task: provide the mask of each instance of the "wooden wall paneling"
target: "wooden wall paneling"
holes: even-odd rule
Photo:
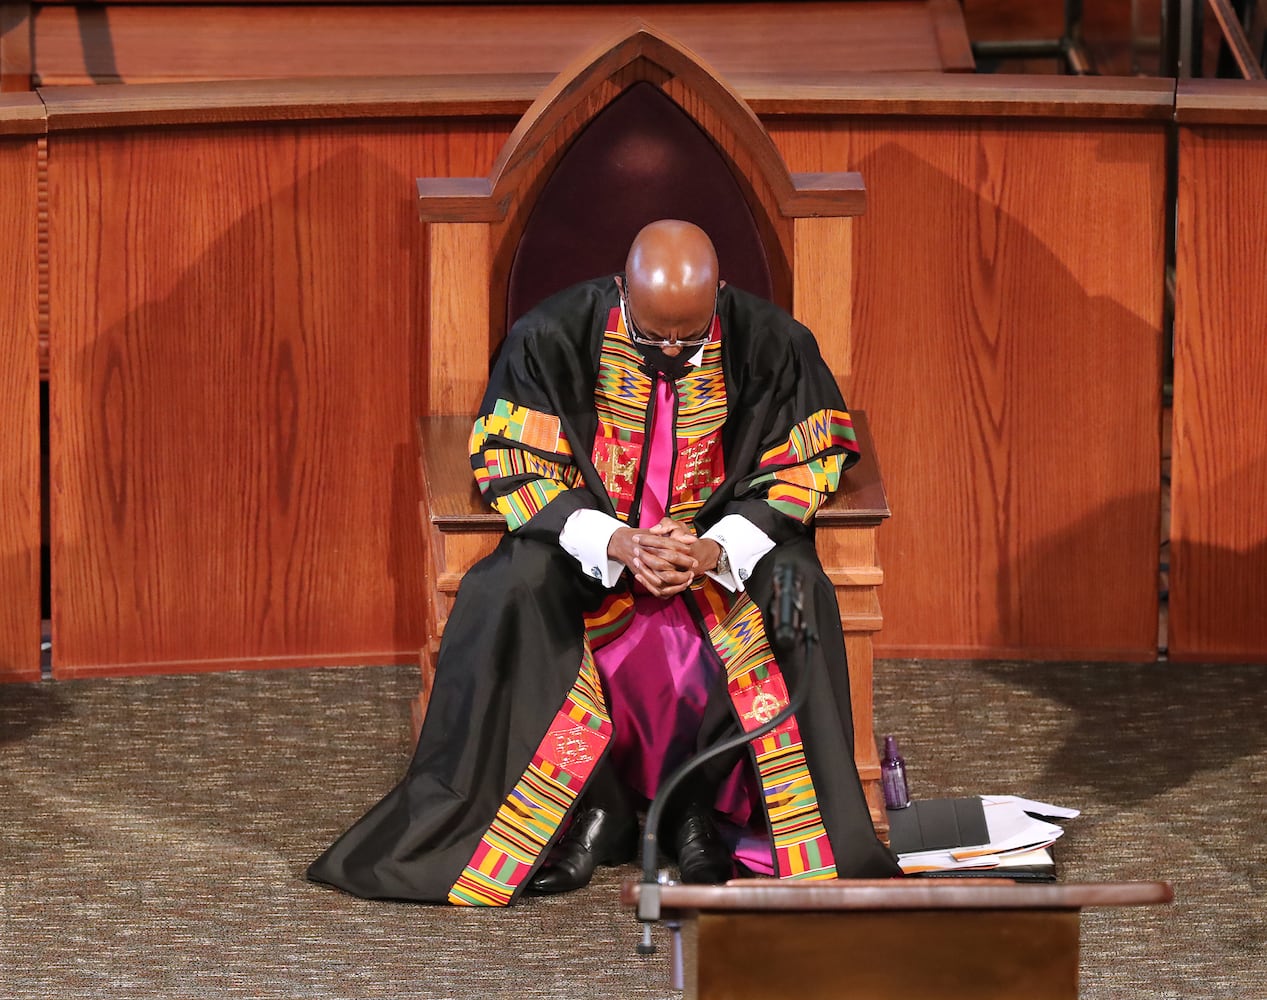
[[[32,12],[30,3],[11,0],[0,0],[0,92],[27,91],[31,89],[33,64],[32,53]]]
[[[108,3],[78,6],[36,4],[35,28],[36,75],[42,85],[122,82],[268,78],[560,72],[578,54],[638,17],[686,43],[723,72],[777,73],[792,70],[838,72],[971,70],[973,66],[967,34],[954,0],[885,0],[881,2],[698,4],[589,4],[488,6],[313,4],[300,11],[288,5],[145,5]],[[296,22],[303,23],[302,44],[296,44]]]
[[[38,681],[40,677],[40,440],[37,279],[38,222],[37,165],[43,111],[33,94],[0,98],[0,247],[0,356],[5,360],[0,369],[0,515],[0,681]]]
[[[425,231],[415,215],[414,177],[420,172],[485,172],[506,132],[468,123],[403,124],[320,124],[70,132],[50,135],[53,594],[57,675],[327,663],[352,664],[415,661],[423,634],[417,473],[411,421],[428,403]]]
[[[851,373],[852,355],[850,336],[852,281],[851,253],[853,244],[852,219],[848,217],[833,218],[797,218],[794,224],[795,291],[792,313],[813,331],[829,367],[843,386]]]
[[[491,251],[491,236],[489,223],[436,223],[429,226],[429,288],[443,290],[443,294],[429,296],[429,347],[428,354],[430,394],[428,412],[438,414],[475,414],[488,381],[489,335],[489,289],[486,280],[471,280],[472,275],[486,273]]]
[[[867,179],[868,213],[854,222],[853,373],[846,398],[869,411],[894,515],[878,537],[884,571],[885,628],[875,642],[878,655],[1152,658],[1156,642],[1164,167],[1163,126],[1081,122],[880,119],[768,120],[769,129],[793,170],[856,169]]]
[[[1262,237],[1267,218],[1267,104],[1259,87],[1261,110],[1256,120],[1241,108],[1242,127],[1196,124],[1180,129],[1176,280],[1170,591],[1168,633],[1170,657],[1181,660],[1264,662],[1267,658],[1267,440],[1262,432],[1267,425],[1267,342],[1264,338],[1264,317],[1267,313],[1267,246]],[[1217,112],[1223,118],[1236,110],[1229,106]]]

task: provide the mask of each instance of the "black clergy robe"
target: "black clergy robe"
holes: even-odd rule
[[[433,691],[415,754],[405,778],[310,866],[309,877],[360,896],[463,905],[506,905],[519,895],[559,834],[611,742],[612,723],[592,652],[619,633],[633,607],[628,574],[610,592],[558,544],[567,517],[580,508],[596,509],[637,526],[654,373],[625,333],[611,277],[577,285],[550,298],[515,324],[499,357],[471,437],[472,470],[485,498],[507,518],[509,531],[495,551],[464,577],[441,642]],[[749,732],[774,716],[806,676],[810,697],[796,717],[748,745],[779,878],[888,877],[901,872],[875,835],[854,763],[848,674],[838,608],[813,546],[812,516],[858,455],[848,412],[810,332],[775,305],[728,286],[720,291],[712,338],[696,368],[676,374],[676,447],[667,513],[701,534],[729,512],[743,515],[776,542],[737,594],[704,577],[682,596],[721,669],[698,739],[699,748],[740,726]],[[798,657],[777,660],[765,636],[775,563],[792,563],[804,581],[804,617],[820,638],[807,673]]]

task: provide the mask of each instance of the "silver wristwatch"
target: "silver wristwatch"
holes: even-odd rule
[[[717,560],[714,572],[720,575],[730,575],[731,569],[726,549],[719,544],[720,554]]]

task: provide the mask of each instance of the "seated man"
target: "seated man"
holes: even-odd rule
[[[312,865],[308,876],[363,897],[505,906],[526,889],[558,893],[588,884],[596,865],[632,861],[637,847],[637,810],[681,762],[741,727],[753,731],[787,705],[789,687],[810,684],[806,707],[741,753],[702,772],[669,802],[662,837],[686,881],[718,882],[742,868],[786,878],[886,877],[900,872],[875,835],[854,764],[848,676],[836,598],[813,549],[812,517],[858,453],[848,413],[810,332],[777,307],[720,283],[712,241],[694,225],[666,219],[643,228],[629,250],[625,275],[586,282],[549,298],[514,325],[498,360],[470,440],[474,473],[483,495],[507,520],[510,532],[463,580],[440,646],[434,690],[407,777]],[[770,604],[774,563],[793,564],[804,581],[804,617],[820,636],[809,668],[774,658],[761,610]]]

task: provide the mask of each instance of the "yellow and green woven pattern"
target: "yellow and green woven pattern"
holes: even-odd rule
[[[720,429],[726,418],[727,395],[721,360],[721,342],[715,337],[704,346],[700,365],[692,369],[677,381],[678,399],[677,426],[677,438],[692,441],[703,438]]]
[[[611,593],[597,610],[585,616],[585,624],[586,634],[592,648],[597,650],[621,634],[632,620],[635,604],[632,592],[628,590],[618,590]]]
[[[651,390],[651,379],[643,370],[643,358],[626,335],[620,309],[612,309],[602,345],[595,399],[601,437],[616,437],[621,430],[627,434],[644,431]]]
[[[766,500],[774,509],[807,524],[828,496],[838,487],[846,461],[841,451],[857,453],[858,447],[850,416],[844,411],[825,409],[817,412],[796,425],[786,441],[764,453],[760,464],[764,473],[753,481],[753,486],[767,488]]]
[[[846,412],[832,409],[825,409],[816,412],[795,426],[786,441],[764,453],[760,462],[761,467],[792,465],[805,462],[832,448],[840,448],[857,453],[858,446],[850,415]]]
[[[471,455],[480,454],[488,438],[499,438],[540,452],[567,457],[572,455],[570,444],[561,432],[561,424],[557,416],[533,410],[505,399],[497,399],[491,413],[476,419],[469,442]]]
[[[843,468],[843,457],[838,454],[832,454],[788,469],[775,472],[754,481],[755,486],[769,481],[766,502],[773,508],[804,523],[809,523],[821,505],[838,486]]]
[[[498,811],[471,858],[447,896],[453,905],[501,906],[508,905],[549,844],[611,739],[612,725],[602,694],[598,673],[589,643],[585,640],[578,679],[547,730],[528,767]]]
[[[492,412],[476,420],[469,442],[474,477],[484,500],[505,517],[510,531],[520,527],[560,494],[578,485],[581,477],[571,461],[571,449],[557,417],[499,399]]]
[[[610,312],[601,352],[595,394],[595,406],[598,425],[591,454],[591,459],[613,506],[615,516],[624,522],[629,522],[640,472],[652,380],[642,371],[642,359],[625,334],[621,311],[617,307]]]
[[[523,525],[557,497],[571,488],[565,483],[542,479],[536,479],[528,482],[512,492],[493,499],[491,506],[505,517],[509,530],[513,531]]]

